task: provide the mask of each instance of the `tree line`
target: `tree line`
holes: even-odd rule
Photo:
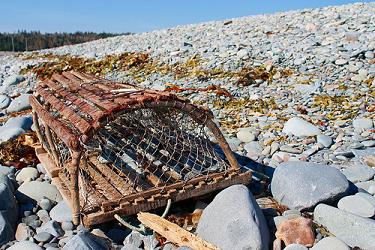
[[[100,33],[90,32],[60,33],[42,33],[39,31],[19,31],[16,33],[0,33],[0,51],[15,51],[19,52],[24,51],[30,51],[44,49],[66,45],[71,45],[95,40],[103,38],[111,37],[121,35],[127,35],[132,34],[128,32],[126,33],[106,33],[104,32]]]

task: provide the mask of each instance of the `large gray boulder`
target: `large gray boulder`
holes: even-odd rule
[[[82,232],[72,237],[74,238],[70,239],[62,249],[65,250],[74,250],[78,249],[83,250],[94,250],[92,249],[99,250],[105,250],[110,249],[110,246],[107,241],[103,239],[88,232]]]
[[[0,93],[7,93],[11,90],[13,86],[16,87],[18,86],[14,86],[25,80],[25,77],[21,75],[14,75],[7,77],[2,84],[0,88]]]
[[[14,187],[9,179],[6,175],[0,174],[0,245],[1,245],[13,239],[14,239],[15,230],[18,214],[18,206],[15,198],[13,193],[14,191]]]
[[[269,241],[269,231],[264,216],[255,199],[246,186],[242,185],[234,185],[220,192],[208,206],[204,209],[197,228],[197,233],[199,236],[223,250],[242,249],[253,249],[262,250],[268,249]]]
[[[301,210],[311,209],[319,203],[332,202],[342,197],[349,190],[349,183],[346,178],[338,169],[321,164],[302,162],[296,161],[298,162],[286,162],[279,165],[275,171],[271,183],[271,191],[274,198],[280,203],[292,209]]]
[[[358,247],[362,249],[374,249],[375,243],[375,220],[361,217],[334,207],[323,204],[319,204],[314,211],[314,220],[328,229],[330,233],[331,233],[351,247]]]

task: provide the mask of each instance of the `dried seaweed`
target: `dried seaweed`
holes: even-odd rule
[[[31,146],[37,142],[37,137],[34,131],[29,133],[23,134],[19,136],[15,139],[10,140],[1,144],[0,145],[0,164],[7,166],[13,166],[19,169],[29,165],[36,165],[39,161],[36,156],[34,147]]]

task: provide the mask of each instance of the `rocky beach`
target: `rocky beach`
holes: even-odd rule
[[[210,109],[242,168],[255,171],[249,186],[235,185],[203,200],[191,200],[187,212],[198,211],[199,220],[188,230],[223,250],[251,249],[324,250],[375,249],[375,3],[359,3],[353,4],[252,16],[182,26],[132,35],[112,37],[81,44],[30,52],[0,54],[0,218],[0,249],[20,250],[25,249],[66,249],[117,249],[128,250],[177,249],[181,250],[189,248],[162,241],[154,233],[143,234],[129,229],[115,222],[88,229],[73,225],[71,211],[42,165],[36,160],[31,147],[37,140],[31,116],[30,96],[39,80],[64,71],[75,70],[101,76],[111,80],[135,84],[142,87],[171,92]]]

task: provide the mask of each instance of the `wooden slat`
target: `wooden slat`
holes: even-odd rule
[[[102,175],[104,173],[101,173],[94,169],[95,167],[90,164],[90,162],[88,162],[87,166],[86,164],[87,170],[86,168],[87,171],[95,182],[97,183],[98,187],[103,193],[105,197],[109,200],[113,200],[122,197],[121,193],[116,189],[105,179],[104,179]]]
[[[68,121],[82,133],[84,134],[88,132],[90,130],[91,126],[88,122],[81,117],[73,110],[63,102],[61,101],[52,94],[49,89],[44,89],[40,84],[36,89],[37,93],[41,95],[44,99],[47,102],[51,104],[53,108],[57,110],[61,115],[65,117],[67,121]]]
[[[123,179],[127,177],[123,174],[124,175],[119,175],[113,171],[110,167],[105,164],[101,163],[97,160],[96,156],[92,156],[87,160],[92,163],[97,167],[100,172],[104,174],[111,183],[123,196],[128,195],[132,193],[136,193],[137,191],[129,184],[125,182],[129,180]]]
[[[121,107],[119,105],[112,102],[108,100],[102,100],[101,96],[99,96],[85,89],[80,86],[83,82],[70,73],[68,72],[64,72],[63,75],[53,75],[52,78],[62,84],[67,88],[68,88],[73,92],[77,92],[84,98],[85,98],[92,103],[93,103],[99,106],[100,108],[111,111],[116,110]]]
[[[58,84],[51,80],[45,80],[42,84],[49,87],[50,88],[63,98],[71,102],[75,105],[80,108],[81,111],[88,115],[94,120],[98,120],[102,117],[103,117],[105,113],[103,111],[92,105],[91,105],[81,98],[73,93],[68,91],[62,86]]]

